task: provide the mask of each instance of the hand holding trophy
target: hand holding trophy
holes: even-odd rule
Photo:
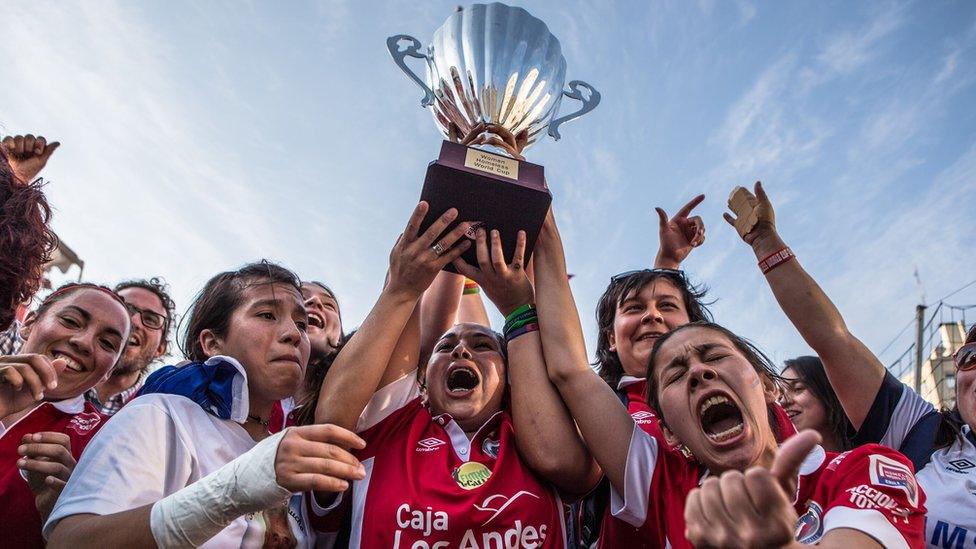
[[[498,229],[504,250],[514,250],[519,229],[527,232],[526,262],[530,256],[552,198],[545,181],[543,166],[526,162],[521,152],[546,132],[557,141],[560,137],[559,126],[589,112],[600,103],[600,94],[586,82],[572,80],[564,91],[566,64],[559,42],[544,23],[523,9],[496,3],[458,8],[435,33],[425,52],[420,41],[406,34],[387,38],[387,45],[397,65],[424,91],[422,107],[431,107],[435,123],[445,137],[438,159],[429,165],[421,198],[431,205],[421,229],[427,229],[447,208],[458,208],[460,219],[476,221],[487,230]],[[557,117],[563,95],[583,103],[576,112]],[[407,56],[426,60],[426,79],[422,79],[406,65]],[[472,246],[464,256],[470,265],[478,263]]]

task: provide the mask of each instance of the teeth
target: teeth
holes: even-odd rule
[[[80,364],[75,361],[69,357],[59,353],[55,353],[53,357],[62,359],[65,362],[66,368],[76,372],[82,372],[84,371]]]
[[[700,406],[699,415],[703,415],[706,410],[712,406],[717,404],[728,403],[732,402],[726,397],[721,395],[717,395],[709,398],[704,401]]]
[[[724,441],[737,435],[742,432],[744,424],[740,423],[724,431],[714,434],[706,433],[707,436],[713,440],[720,442]]]

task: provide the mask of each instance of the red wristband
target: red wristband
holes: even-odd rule
[[[764,275],[772,270],[787,261],[795,257],[795,255],[789,247],[785,247],[780,250],[771,254],[760,261],[759,261],[758,265]]]

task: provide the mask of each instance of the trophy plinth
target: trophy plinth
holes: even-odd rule
[[[498,229],[507,261],[511,262],[519,229],[526,232],[526,262],[530,256],[552,199],[545,181],[543,166],[451,142],[443,141],[439,158],[429,164],[420,199],[429,202],[429,213],[422,223],[421,231],[425,230],[446,210],[454,206],[459,212],[457,219],[482,224],[486,230]],[[479,264],[473,245],[461,257],[471,265]],[[445,269],[456,273],[454,266],[449,264]],[[445,232],[457,225],[456,221]]]
[[[455,11],[435,33],[425,52],[421,42],[408,34],[388,37],[387,46],[397,65],[425,92],[420,105],[431,108],[435,124],[444,136],[453,140],[487,126],[513,137],[519,153],[547,134],[559,141],[561,125],[593,110],[600,102],[600,93],[587,83],[577,80],[565,83],[566,65],[559,42],[544,23],[521,8],[495,3],[474,5]],[[484,144],[468,147],[448,141],[443,144],[440,157],[429,166],[421,198],[431,203],[424,228],[451,206],[459,209],[459,220],[482,222],[487,230],[499,229],[506,254],[513,252],[518,230],[527,231],[526,262],[529,257],[551,201],[541,166],[493,152],[506,152],[500,147]],[[426,60],[426,80],[412,71],[406,64],[406,57]],[[563,97],[580,101],[578,110],[558,117]],[[464,256],[469,263],[477,264],[473,249]]]

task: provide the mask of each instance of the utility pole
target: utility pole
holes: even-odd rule
[[[916,306],[916,328],[917,326],[915,349],[916,353],[915,366],[914,389],[917,394],[921,395],[922,366],[924,353],[923,352],[924,311],[925,313],[926,307],[923,303]]]

